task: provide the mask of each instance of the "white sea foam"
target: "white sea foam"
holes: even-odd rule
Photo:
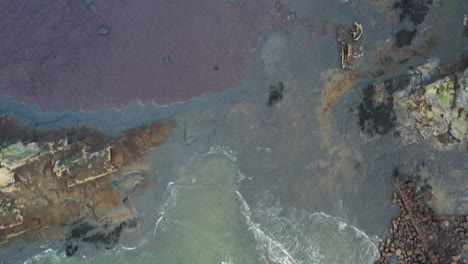
[[[338,263],[344,263],[369,264],[374,262],[379,256],[377,248],[370,238],[362,231],[346,222],[346,220],[319,212],[311,214],[305,211],[292,208],[284,208],[277,202],[273,202],[273,196],[269,194],[259,199],[256,205],[252,210],[238,191],[237,193],[241,206],[241,210],[245,217],[248,225],[258,243],[257,248],[264,256],[266,261],[280,264],[301,263],[307,264]]]
[[[61,259],[65,258],[65,254],[60,255],[57,249],[53,250],[55,249],[48,248],[42,252],[32,257],[24,262],[24,264],[44,263],[60,263]]]
[[[165,195],[166,199],[164,203],[157,212],[157,220],[156,220],[153,232],[153,236],[156,236],[157,231],[159,230],[164,231],[165,229],[166,214],[167,211],[175,207],[177,199],[177,192],[176,188],[173,187],[174,182],[169,182],[167,186],[166,193]]]
[[[166,216],[167,212],[172,209],[176,206],[177,198],[177,189],[173,187],[175,182],[169,182],[167,186],[164,203],[157,212],[154,217],[155,221],[155,225],[153,231],[153,236],[156,236],[158,230],[165,231]],[[211,155],[216,154],[221,155],[225,157],[233,163],[235,163],[237,159],[236,156],[236,152],[224,146],[212,146],[208,152],[201,154],[194,155],[191,159],[189,163],[193,163],[197,161],[201,160]],[[245,176],[239,172],[238,177],[238,181],[241,181]]]
[[[215,145],[217,146],[212,146],[208,152],[200,155],[199,156],[200,159],[204,158],[209,155],[214,154],[218,154],[223,156],[227,158],[232,162],[235,163],[237,160],[237,156],[236,158],[237,153],[234,151],[225,146],[221,146]]]
[[[254,223],[251,219],[251,213],[250,208],[240,193],[236,191],[238,197],[241,204],[241,211],[245,218],[250,230],[252,231],[258,243],[257,248],[262,253],[266,252],[267,255],[263,257],[272,261],[276,263],[287,264],[296,264],[298,263],[289,253],[284,247],[281,243],[273,239],[263,232],[260,228],[258,224]]]
[[[128,246],[128,247],[121,244],[120,246],[119,244],[119,248],[122,250],[128,251],[132,251],[147,243],[149,240],[147,239],[145,239],[143,240],[135,246]],[[120,252],[120,250],[117,250],[117,252]]]

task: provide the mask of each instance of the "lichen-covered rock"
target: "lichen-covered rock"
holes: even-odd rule
[[[468,68],[464,72],[456,73],[427,84],[427,78],[418,83],[419,75],[416,70],[413,80],[417,80],[396,95],[396,109],[398,121],[401,124],[400,129],[404,135],[412,135],[411,129],[419,132],[420,136],[438,150],[448,150],[456,148],[466,148],[467,143],[468,121],[467,123],[468,111],[468,89],[467,85],[468,81]],[[414,136],[412,136],[412,142],[407,143],[414,143]]]
[[[458,118],[456,118],[451,124],[451,134],[458,140],[466,142],[468,139],[468,110],[466,108],[459,113]]]
[[[456,100],[456,105],[465,109],[466,110],[468,110],[468,68],[467,71],[466,69],[462,75],[461,73],[459,79],[458,83]]]
[[[455,97],[455,85],[453,80],[451,76],[449,76],[436,82],[426,86],[425,89],[426,90],[425,95],[427,102],[434,107],[439,107],[444,109],[448,109],[452,107],[454,103]]]

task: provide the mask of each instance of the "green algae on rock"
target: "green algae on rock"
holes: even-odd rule
[[[438,107],[445,109],[451,108],[454,102],[455,96],[455,84],[449,76],[445,78],[440,80],[432,84],[426,86],[425,89],[426,90],[425,95],[427,102],[432,105]]]
[[[459,148],[466,149],[467,142],[468,121],[467,123],[468,111],[467,107],[468,103],[468,68],[463,71],[452,74],[428,83],[424,82],[417,82],[410,85],[400,92],[397,99],[397,111],[402,130],[408,132],[405,128],[413,127],[418,131],[420,136],[431,144],[435,148],[442,151]],[[432,78],[437,75],[433,74]]]
[[[5,147],[0,147],[0,188],[6,187],[13,183],[14,183],[14,169],[22,166],[30,159],[43,153],[47,151],[49,147],[42,144],[33,143],[25,144],[21,142],[16,142],[10,144]]]
[[[0,147],[0,155],[2,159],[2,165],[6,167],[13,168],[17,167],[23,164],[28,159],[35,155],[40,153],[44,148],[36,143],[32,143],[25,145],[21,142],[17,142],[11,144],[4,148]]]

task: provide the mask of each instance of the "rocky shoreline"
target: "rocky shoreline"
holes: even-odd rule
[[[466,260],[462,256],[462,251],[468,249],[468,216],[439,216],[434,213],[429,204],[432,197],[429,187],[422,186],[409,176],[401,175],[396,169],[394,175],[396,178],[396,191],[393,195],[392,203],[398,204],[401,210],[400,216],[392,221],[389,230],[391,237],[380,243],[379,249],[381,256],[376,263],[380,264],[387,263],[430,263],[434,264],[443,263],[457,264],[466,263]]]
[[[374,82],[362,88],[363,98],[358,108],[360,130],[363,136],[369,139],[383,136],[389,133],[404,147],[417,143],[426,144],[437,152],[457,151],[461,155],[465,155],[468,150],[468,81],[467,56],[462,56],[456,61],[448,64],[440,65],[438,59],[432,59],[420,66],[410,69],[407,73],[391,78]],[[393,219],[389,228],[390,237],[381,242],[379,246],[381,257],[375,263],[381,264],[386,263],[430,263],[435,264],[444,263],[457,264],[466,263],[466,253],[468,249],[468,215],[445,215],[437,214],[432,207],[433,193],[429,184],[420,182],[416,177],[400,174],[396,168],[394,172],[396,190],[391,201],[399,206],[401,212],[398,218]]]
[[[400,137],[402,145],[410,145],[420,141],[425,141],[435,149],[439,151],[459,150],[468,151],[468,72],[467,68],[468,60],[466,56],[462,56],[457,61],[440,66],[438,59],[432,59],[420,66],[411,69],[406,73],[399,76],[381,81],[377,81],[362,87],[364,97],[358,108],[359,119],[358,123],[363,134],[369,137],[381,136],[393,131],[395,137]]]

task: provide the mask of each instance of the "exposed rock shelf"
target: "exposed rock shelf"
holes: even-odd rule
[[[0,152],[0,244],[5,244],[18,237],[33,241],[43,239],[62,239],[68,231],[65,227],[74,224],[78,220],[90,219],[98,224],[103,219],[113,219],[109,216],[111,209],[113,215],[119,215],[118,223],[122,223],[135,217],[124,204],[128,199],[109,182],[122,180],[123,176],[122,169],[140,160],[150,148],[155,147],[162,143],[173,123],[154,124],[132,130],[117,138],[110,138],[98,132],[87,129],[70,130],[38,131],[30,130],[11,119],[3,117],[0,123],[4,136],[1,141]],[[134,180],[142,187],[147,186],[149,180],[143,176]],[[18,132],[9,134],[9,129]]]
[[[362,87],[363,95],[362,103],[358,106],[359,116],[359,124],[362,132],[371,137],[388,134],[392,130],[396,136],[401,137],[401,141],[405,146],[421,141],[426,141],[434,148],[440,151],[455,150],[453,149],[468,150],[468,71],[467,66],[468,60],[465,56],[453,63],[439,66],[439,61],[434,59],[425,64],[410,70],[407,74],[384,80],[380,80]]]
[[[428,84],[420,84],[409,87],[396,95],[396,103],[397,114],[404,124],[403,128],[410,128],[417,129],[422,138],[430,143],[435,148],[439,150],[446,150],[453,149],[458,147],[466,149],[468,130],[468,69],[461,72],[452,74]]]

